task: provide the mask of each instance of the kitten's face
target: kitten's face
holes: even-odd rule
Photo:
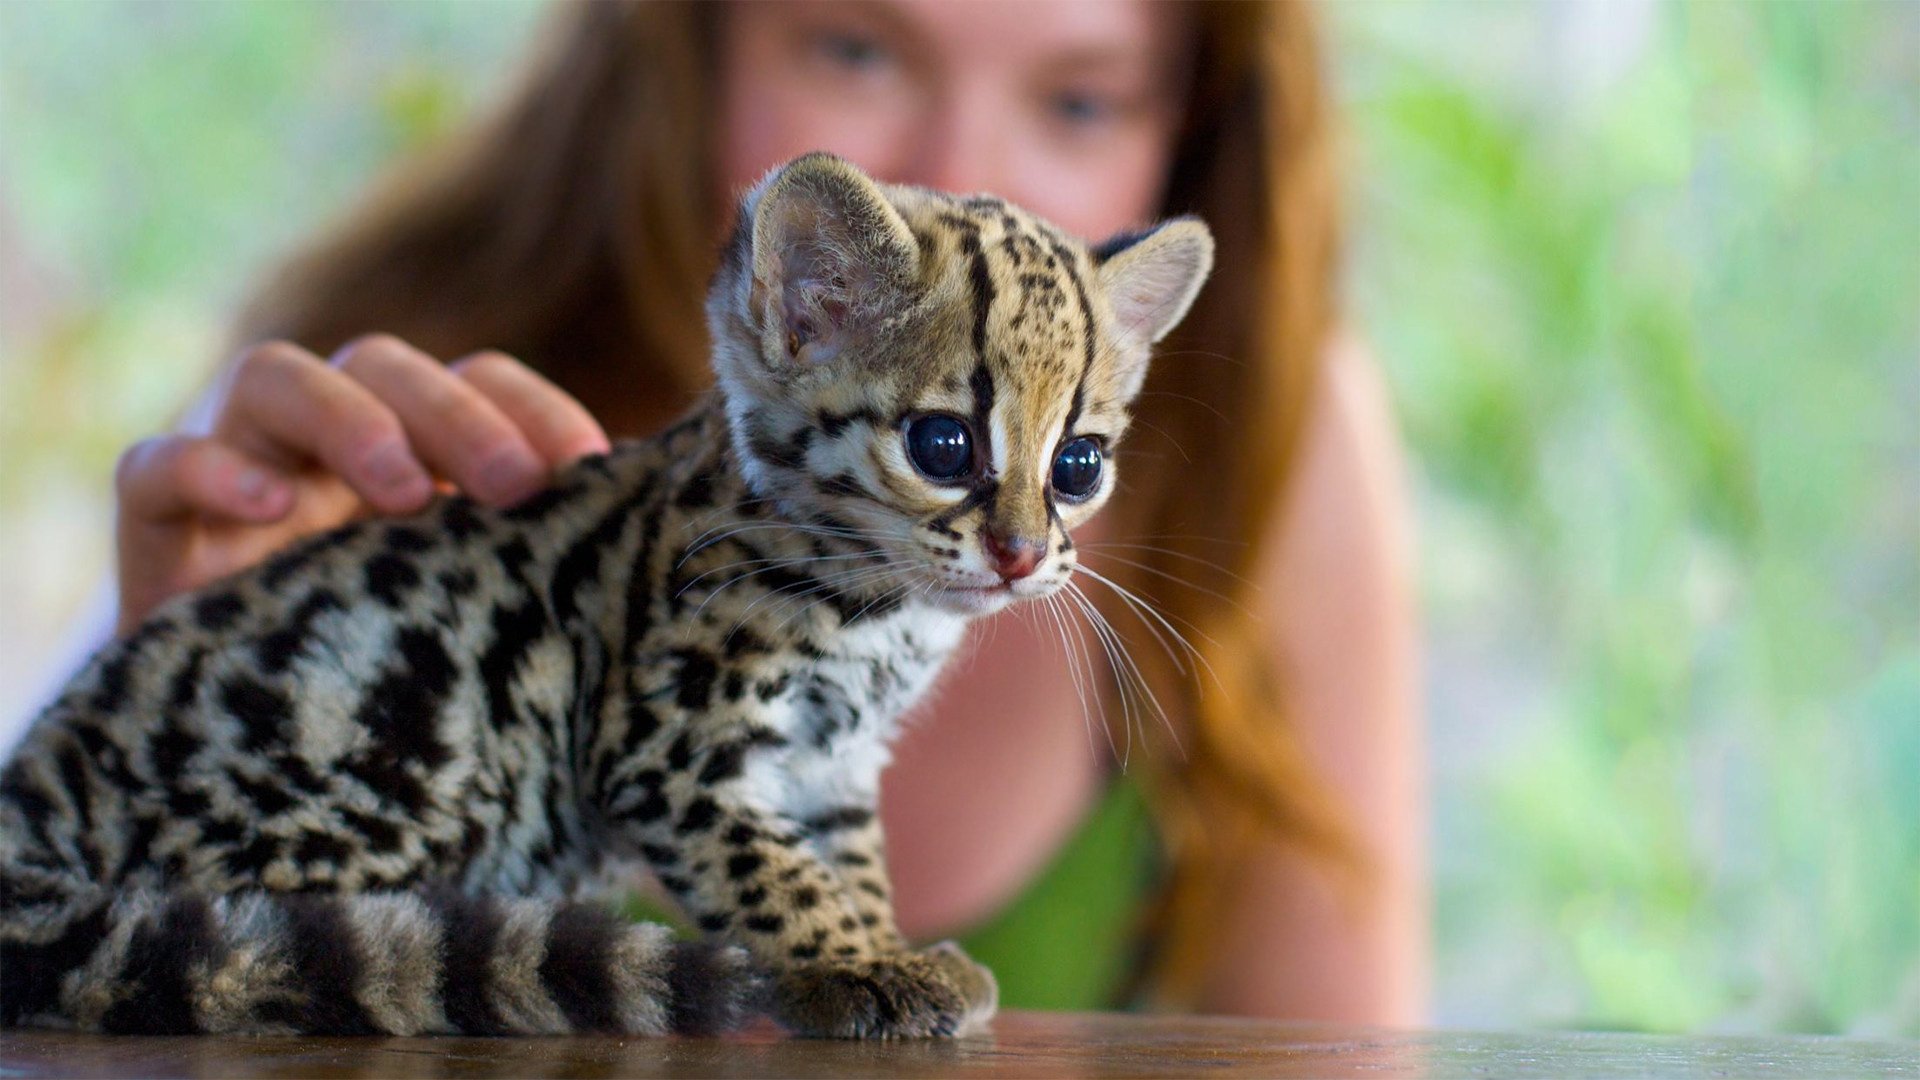
[[[914,188],[880,187],[840,160],[815,154],[776,171],[747,196],[738,233],[708,301],[717,362],[740,456],[755,489],[801,516],[872,539],[892,561],[884,583],[948,609],[978,614],[1062,588],[1076,565],[1071,532],[1111,496],[1116,479],[1113,454],[1145,375],[1150,348],[1184,315],[1212,263],[1211,235],[1198,222],[1179,220],[1093,251],[1018,209],[988,198],[958,199]]]

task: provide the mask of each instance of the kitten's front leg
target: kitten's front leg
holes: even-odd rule
[[[772,1008],[781,1023],[801,1034],[848,1038],[952,1036],[970,1031],[991,1016],[994,998],[991,977],[951,945],[920,953],[906,952],[895,930],[883,878],[879,876],[876,828],[868,871],[843,876],[824,856],[805,824],[740,805],[716,804],[708,844],[681,843],[670,860],[661,860],[657,844],[653,856],[660,877],[706,931],[722,934],[749,949],[771,974]]]
[[[911,951],[897,928],[891,901],[890,881],[885,867],[883,834],[877,814],[869,808],[845,808],[803,823],[815,849],[841,878],[858,911],[858,919],[881,954],[903,954]],[[982,1027],[997,1009],[998,987],[990,971],[970,958],[955,942],[941,942],[917,954],[941,971],[960,993],[966,1010],[957,1030],[963,1033]]]

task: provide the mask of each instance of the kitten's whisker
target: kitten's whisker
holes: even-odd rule
[[[1137,568],[1142,571],[1194,590],[1232,605],[1243,613],[1251,615],[1254,614],[1236,599],[1217,590],[1197,584],[1179,576],[1159,569],[1144,562],[1102,551],[1095,551],[1094,555],[1099,558],[1109,560]],[[1086,560],[1082,560],[1080,565],[1084,566]]]
[[[1085,596],[1069,581],[1066,594],[1081,608],[1107,656],[1110,670],[1114,673],[1116,689],[1120,697],[1122,726],[1125,737],[1125,747],[1120,758],[1123,773],[1130,763],[1136,698],[1139,696],[1132,685],[1133,672],[1128,665],[1130,659],[1116,632]]]
[[[908,564],[890,559],[876,566],[857,567],[840,575],[831,575],[810,579],[817,583],[815,587],[804,591],[799,596],[851,581],[846,575],[875,575],[894,572]],[[784,562],[729,579],[713,590],[702,602],[694,614],[696,619],[714,599],[729,588],[749,578],[781,569],[788,564]],[[795,594],[787,594],[778,589],[774,589],[752,602],[736,624],[735,629],[744,624],[754,608],[770,597]]]
[[[1184,759],[1185,750],[1168,713],[1154,692],[1151,685],[1126,646],[1124,639],[1105,619],[1084,593],[1070,583],[1069,588],[1077,594],[1100,623],[1105,624],[1127,666],[1127,670],[1139,691],[1143,693]],[[1144,714],[1142,718],[1144,735]]]
[[[1045,614],[1052,620],[1054,628],[1059,635],[1063,655],[1067,663],[1069,675],[1082,712],[1083,730],[1086,736],[1090,755],[1097,761],[1097,748],[1093,738],[1091,713],[1087,699],[1085,686],[1081,677],[1078,659],[1061,616],[1056,595],[1049,595],[1043,599]]]
[[[841,530],[815,524],[784,521],[763,521],[755,520],[741,524],[729,522],[708,529],[690,543],[674,567],[676,571],[695,555],[739,535],[752,532],[776,529],[791,533],[864,542],[877,545],[885,542],[889,538],[876,531]]]
[[[890,563],[882,566],[859,568],[834,576],[818,578],[814,586],[795,593],[786,593],[774,590],[750,603],[740,616],[739,625],[743,625],[756,607],[770,599],[778,597],[774,607],[769,610],[769,615],[779,615],[786,605],[799,603],[799,607],[780,622],[775,629],[776,634],[801,615],[824,601],[825,597],[808,603],[801,603],[807,597],[826,592],[838,591],[851,586],[862,585],[911,568],[905,563]]]
[[[1080,569],[1085,571],[1088,577],[1105,585],[1138,613],[1148,616],[1160,625],[1212,674],[1212,669],[1201,652],[1154,606],[1109,578],[1082,565]],[[1217,649],[1221,644],[1185,619],[1180,619],[1199,637]],[[1219,678],[1215,674],[1216,684]]]
[[[1259,584],[1222,566],[1217,562],[1164,546],[1140,543],[1096,541],[1078,545],[1081,549],[1103,552],[1109,549],[1124,549],[1144,551],[1170,556],[1205,567],[1255,589],[1260,589]]]

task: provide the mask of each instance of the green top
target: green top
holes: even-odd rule
[[[1137,956],[1143,903],[1155,874],[1157,850],[1154,828],[1139,786],[1119,777],[1054,860],[1003,912],[958,939],[968,954],[995,972],[1002,1008],[1085,1011],[1116,1008]]]

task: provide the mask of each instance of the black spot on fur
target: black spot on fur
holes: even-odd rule
[[[519,578],[526,567],[533,559],[532,550],[524,540],[516,538],[500,545],[495,550],[495,555],[503,571],[511,578]]]
[[[400,850],[403,836],[401,828],[384,819],[347,807],[340,807],[335,810],[347,825],[364,839],[368,848],[375,852],[391,852]]]
[[[324,833],[308,832],[302,835],[295,854],[296,861],[305,864],[328,862],[343,865],[354,855],[354,846],[340,839]]]
[[[855,423],[876,427],[883,426],[886,422],[883,416],[870,407],[858,407],[843,414],[824,409],[818,411],[815,416],[815,425],[826,437],[836,439]]]
[[[449,597],[457,599],[469,596],[476,592],[479,585],[478,576],[470,567],[442,572],[437,579],[442,588]]]
[[[737,902],[741,908],[751,908],[759,906],[767,900],[769,894],[767,889],[763,886],[751,886],[740,891],[737,895]]]
[[[814,428],[801,427],[785,439],[776,436],[758,424],[751,424],[748,429],[748,441],[751,454],[766,464],[791,470],[804,469],[806,450],[814,433]]]
[[[615,543],[626,529],[635,510],[653,495],[644,490],[624,500],[607,513],[557,561],[548,593],[556,621],[564,624],[579,613],[578,596],[581,589],[600,574],[602,554]]]
[[[183,728],[177,721],[168,721],[147,745],[148,761],[154,762],[154,774],[163,780],[171,780],[186,771],[186,765],[205,745],[205,740]]]
[[[784,928],[785,922],[784,918],[779,914],[769,912],[750,915],[743,920],[743,924],[747,929],[760,933],[772,935],[777,934]]]
[[[245,612],[245,605],[238,596],[228,592],[217,592],[200,597],[193,605],[193,613],[196,624],[203,629],[210,631],[220,631],[228,628]]]
[[[283,812],[295,804],[295,800],[270,780],[256,781],[236,772],[228,777],[238,791],[251,802],[263,817],[271,817]]]
[[[659,820],[670,813],[671,808],[664,795],[657,790],[649,793],[644,800],[625,815],[629,819],[643,823]]]
[[[305,646],[312,633],[314,621],[327,612],[345,610],[341,600],[333,591],[322,587],[314,590],[290,613],[284,625],[262,636],[255,644],[255,656],[261,667],[270,674],[279,674],[285,671]]]
[[[732,629],[722,644],[723,654],[728,659],[736,659],[742,656],[764,654],[771,651],[771,646],[752,631],[743,626],[738,626]]]
[[[221,684],[219,692],[221,708],[240,723],[243,730],[243,745],[250,751],[258,752],[283,743],[286,732],[292,724],[292,705],[286,695],[244,675],[234,675]]]
[[[130,676],[133,660],[132,649],[124,641],[100,667],[98,686],[89,704],[94,711],[104,713],[116,712],[123,706],[130,689]]]
[[[435,769],[449,760],[450,751],[438,737],[438,717],[459,671],[434,629],[407,626],[397,632],[394,643],[399,662],[383,674],[366,695],[355,714],[355,721],[369,730],[383,752],[392,755],[396,762],[417,761]]]
[[[571,903],[560,906],[549,923],[546,954],[538,970],[543,985],[576,1031],[615,1031],[619,1028],[618,995],[608,967],[616,942],[626,928],[614,914],[589,904]]]
[[[497,607],[493,613],[492,626],[494,638],[481,657],[479,668],[482,673],[491,723],[496,731],[503,731],[516,724],[517,714],[512,699],[511,689],[525,655],[548,630],[546,614],[537,599],[529,599],[518,607]]]
[[[727,865],[728,876],[734,880],[740,880],[750,876],[762,867],[764,859],[756,853],[747,852],[733,855],[729,857]]]
[[[717,933],[725,931],[731,923],[731,915],[722,912],[701,915],[697,921],[698,928],[707,933]]]
[[[479,512],[478,505],[470,498],[463,496],[448,498],[442,509],[441,520],[443,526],[454,540],[465,540],[485,531],[487,527]]]
[[[712,656],[704,651],[696,649],[681,649],[674,654],[679,663],[676,701],[681,708],[696,711],[704,711],[709,705],[718,668]],[[674,767],[685,768],[684,762]]]
[[[817,487],[823,494],[852,499],[874,500],[874,497],[857,477],[850,473],[844,472],[817,481]]]
[[[191,973],[195,967],[219,962],[226,952],[218,936],[211,907],[202,896],[179,896],[168,899],[159,911],[136,926],[129,943],[121,976],[136,984],[131,995],[112,1006],[101,1019],[102,1029],[116,1034],[194,1034],[201,1030],[193,1005]]]
[[[589,489],[583,483],[564,486],[549,487],[506,510],[502,516],[508,520],[516,522],[527,522],[538,521],[548,516]]]
[[[88,960],[108,931],[107,909],[103,900],[99,906],[70,922],[58,937],[44,944],[27,944],[11,939],[0,939],[0,969],[6,976],[0,979],[0,1026],[13,1026],[23,1019],[52,1009],[57,1003],[61,978],[68,972]],[[10,909],[19,900],[8,887],[3,898]]]
[[[229,874],[245,881],[257,881],[261,873],[282,855],[283,848],[281,842],[273,837],[261,836],[238,850],[229,852],[223,859],[223,866]]]
[[[207,654],[206,647],[195,647],[189,653],[186,659],[170,680],[168,698],[169,707],[176,710],[186,709],[197,700],[201,686],[201,674]]]
[[[719,806],[712,798],[701,796],[690,802],[675,830],[684,834],[703,830],[710,827],[719,815]]]
[[[396,554],[383,552],[370,559],[364,568],[364,586],[369,593],[389,607],[399,609],[404,605],[406,594],[419,585],[421,579],[418,571],[410,561]]]
[[[419,554],[431,550],[435,545],[434,539],[427,533],[416,527],[405,525],[392,525],[387,528],[383,535],[383,543],[392,551],[409,554]]]
[[[690,764],[692,758],[691,735],[683,730],[675,739],[668,749],[667,762],[669,769],[678,772],[686,770]]]
[[[708,752],[705,763],[697,778],[699,783],[707,786],[736,778],[743,772],[747,745],[739,741],[732,741],[716,746]]]

